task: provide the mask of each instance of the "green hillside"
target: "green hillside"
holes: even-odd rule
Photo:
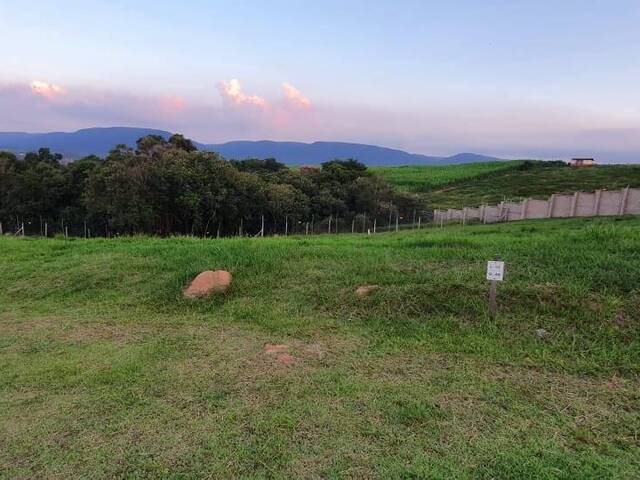
[[[383,174],[400,190],[420,192],[427,208],[460,208],[466,206],[478,206],[484,204],[496,204],[504,200],[516,200],[524,198],[545,198],[554,193],[572,193],[576,191],[593,191],[597,189],[617,189],[629,186],[640,187],[640,165],[602,165],[589,168],[571,168],[559,162],[517,161],[515,162],[496,162],[438,167],[421,166],[403,167],[393,167],[383,170]]]
[[[524,162],[517,161],[504,161],[469,163],[468,164],[436,166],[428,165],[418,165],[394,167],[370,167],[370,170],[381,174],[401,191],[414,192],[422,192],[437,187],[463,180],[515,169]]]
[[[5,478],[530,478],[638,478],[640,474],[640,363],[640,219],[560,220],[446,228],[370,236],[336,236],[207,240],[193,238],[45,239],[0,237],[0,477]],[[231,269],[235,281],[226,296],[199,301],[184,301],[180,290],[199,271],[219,268]],[[507,262],[507,278],[499,287],[500,312],[494,320],[486,312],[485,262],[497,253]],[[295,362],[284,366],[262,351],[265,343],[286,345]],[[381,286],[368,298],[356,298],[353,290],[364,283]],[[542,327],[549,335],[541,339],[535,332]]]

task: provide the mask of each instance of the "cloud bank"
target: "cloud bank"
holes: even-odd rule
[[[180,132],[199,141],[215,143],[240,139],[258,140],[263,139],[301,141],[329,140],[378,144],[420,153],[446,155],[466,150],[512,158],[594,156],[603,161],[640,161],[640,124],[606,117],[596,112],[551,105],[496,104],[434,105],[427,108],[384,109],[341,103],[332,104],[313,102],[291,83],[283,82],[271,99],[244,92],[240,81],[234,78],[218,83],[209,96],[193,98],[172,91],[162,95],[146,95],[74,85],[60,85],[41,79],[23,83],[0,84],[0,131],[57,131],[99,126],[140,126]]]

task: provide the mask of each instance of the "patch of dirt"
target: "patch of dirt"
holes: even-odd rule
[[[265,344],[263,348],[263,353],[270,356],[274,356],[277,363],[284,365],[293,365],[297,360],[295,357],[288,353],[289,346],[284,344]]]
[[[630,320],[624,311],[619,311],[616,315],[614,321],[615,325],[621,328],[626,328],[630,326]]]
[[[364,286],[359,286],[355,291],[356,296],[360,298],[366,297],[370,295],[373,291],[380,289],[380,285],[362,285]]]
[[[291,365],[295,363],[296,363],[296,358],[287,353],[281,353],[276,356],[276,361],[279,363],[283,365]]]

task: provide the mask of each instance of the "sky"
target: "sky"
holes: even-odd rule
[[[440,1],[384,0],[138,1],[0,0],[0,131],[66,131],[95,126],[136,126],[170,130],[209,144],[233,140],[345,141],[376,144],[424,154],[445,155],[468,151],[512,158],[562,158],[591,155],[604,162],[640,161],[640,0],[475,0]]]

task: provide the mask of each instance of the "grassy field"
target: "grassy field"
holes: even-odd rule
[[[422,165],[391,167],[370,167],[370,170],[381,174],[399,190],[411,192],[421,192],[467,179],[480,177],[498,172],[514,170],[524,162],[517,161],[506,161],[484,162],[455,165],[434,166],[428,165]]]
[[[599,166],[588,168],[573,168],[540,162],[532,162],[530,168],[525,170],[522,166],[472,177],[451,182],[442,188],[438,187],[425,190],[422,195],[428,208],[460,208],[466,206],[478,206],[484,204],[496,204],[503,200],[516,200],[524,198],[546,198],[553,193],[572,193],[576,191],[593,191],[597,189],[619,189],[627,186],[640,187],[640,165],[621,165]]]
[[[0,238],[0,478],[283,478],[634,479],[640,477],[640,220],[603,218],[470,226],[368,236],[208,240],[135,238],[78,240]],[[182,300],[181,289],[199,270],[231,269],[235,282],[226,296],[199,301]],[[485,261],[497,253],[507,262],[507,276],[499,291],[500,312],[494,320],[486,314]],[[297,361],[284,366],[262,351],[265,343],[286,344]],[[368,298],[355,298],[353,290],[364,283],[382,286]],[[545,328],[551,335],[541,341],[534,332]]]

